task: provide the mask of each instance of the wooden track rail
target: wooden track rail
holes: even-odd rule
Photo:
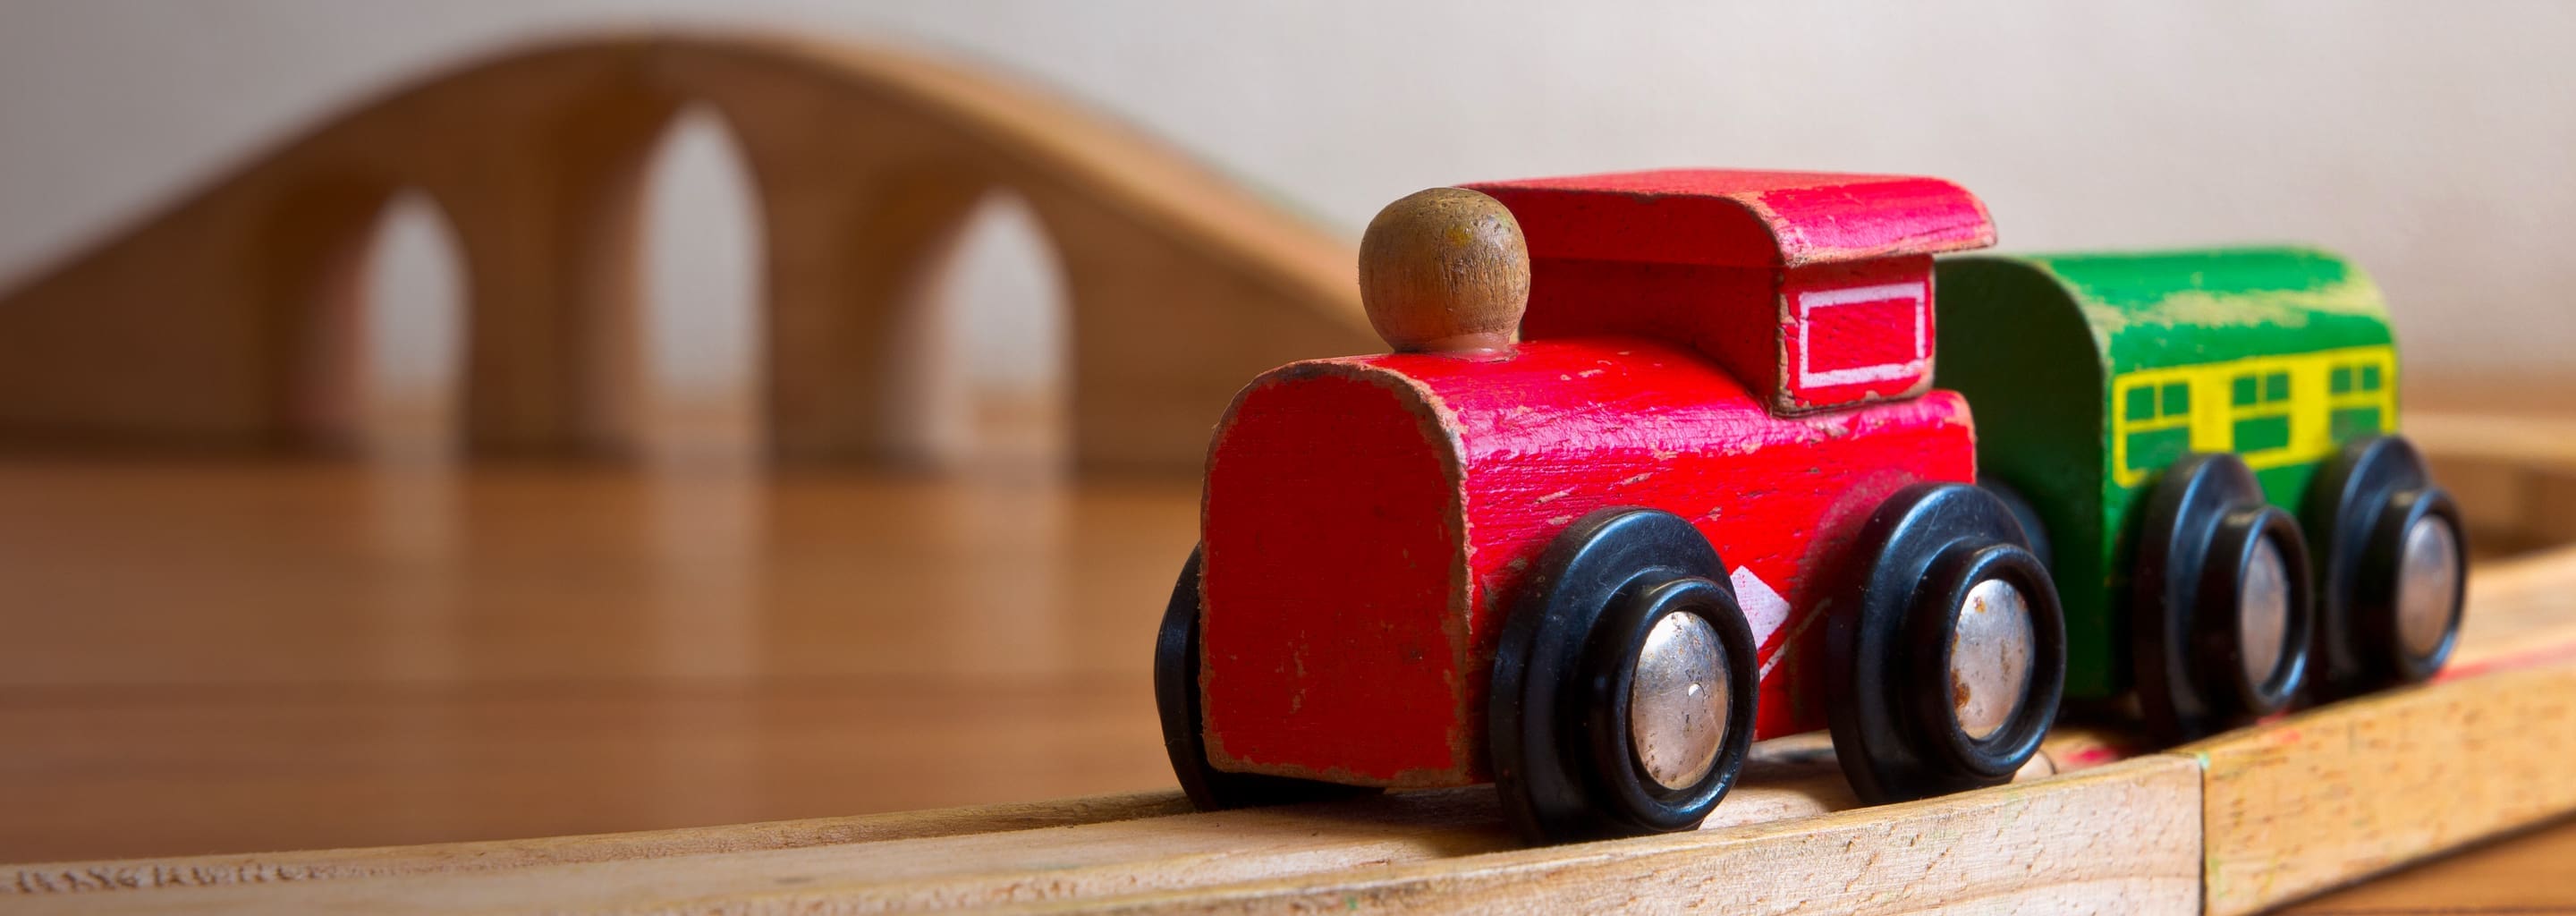
[[[1548,848],[1518,848],[1487,789],[1445,790],[1298,808],[1195,814],[1173,793],[646,833],[409,847],[14,866],[0,873],[0,909],[30,913],[355,911],[400,913],[573,912],[855,913],[974,907],[1011,912],[1578,912],[1610,909],[1905,913],[1949,910],[2243,914],[2276,906],[2428,856],[2576,812],[2576,779],[2564,765],[2576,752],[2576,544],[2481,561],[2473,570],[2466,635],[2450,671],[2437,683],[2312,710],[2171,751],[2119,758],[2118,737],[2063,727],[2046,748],[2049,762],[2007,787],[1908,804],[1858,809],[1815,740],[1772,742],[1707,827],[1695,833]],[[2576,493],[2576,470],[2557,457],[2483,446],[2481,436],[2430,436],[2440,473],[2467,492]],[[2530,503],[2469,499],[2471,527],[2485,537],[2538,539]]]
[[[470,444],[483,453],[617,454],[638,438],[637,221],[644,162],[676,111],[693,102],[714,109],[740,142],[763,219],[763,406],[771,452],[792,462],[908,458],[924,447],[920,406],[948,369],[921,364],[921,293],[979,199],[998,186],[1025,196],[1055,247],[1067,284],[1072,451],[1084,466],[1197,468],[1209,427],[1242,380],[1291,359],[1374,350],[1376,341],[1359,309],[1351,247],[1152,140],[1062,101],[965,68],[889,50],[773,38],[638,34],[531,47],[470,64],[352,107],[111,239],[0,295],[0,440],[101,440],[163,446],[313,446],[343,442],[354,426],[355,296],[375,215],[398,189],[423,190],[452,222],[467,273],[462,418]]]

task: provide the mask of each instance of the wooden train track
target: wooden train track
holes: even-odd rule
[[[1694,833],[1548,848],[1517,847],[1488,789],[1443,790],[1308,807],[1196,814],[1173,792],[887,815],[552,839],[15,866],[0,889],[0,907],[13,912],[871,912],[958,908],[1038,912],[1576,911],[1713,906],[1728,912],[1920,912],[1968,904],[1991,910],[2247,914],[2576,810],[2576,782],[2563,763],[2576,754],[2576,544],[2482,562],[2474,571],[2464,644],[2440,682],[2314,710],[2168,752],[2126,755],[2116,735],[2063,727],[2048,746],[2049,765],[2006,787],[1908,804],[1857,808],[1822,746],[1794,738],[1769,745],[1707,827]],[[2576,503],[2576,465],[2561,467],[2564,448],[2473,421],[2435,421],[2423,429],[2480,536],[2494,543],[2566,543],[2576,532],[2555,508]]]

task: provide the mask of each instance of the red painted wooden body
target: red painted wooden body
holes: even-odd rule
[[[1965,402],[1951,393],[1798,418],[1775,418],[1745,389],[1698,354],[1637,337],[1526,343],[1511,361],[1480,363],[1435,356],[1377,356],[1297,364],[1265,375],[1243,394],[1218,437],[1206,491],[1203,584],[1206,724],[1212,761],[1221,768],[1405,787],[1485,781],[1483,724],[1492,649],[1530,563],[1574,519],[1601,506],[1656,507],[1692,520],[1710,539],[1737,581],[1767,669],[1757,736],[1821,729],[1824,711],[1808,702],[1802,660],[1814,658],[1812,612],[1856,529],[1882,498],[1915,480],[1972,480],[1974,447]],[[1779,594],[1768,602],[1752,594],[1751,576]]]
[[[1531,302],[1517,354],[1498,360],[1400,354],[1297,363],[1262,375],[1238,396],[1211,445],[1203,518],[1203,709],[1209,759],[1219,769],[1388,786],[1459,785],[1490,779],[1484,741],[1488,681],[1495,644],[1531,565],[1555,536],[1591,509],[1648,506],[1690,519],[1720,551],[1756,635],[1763,674],[1757,737],[1821,729],[1819,604],[1845,566],[1858,528],[1882,499],[1915,480],[1973,481],[1973,433],[1966,403],[1952,392],[1925,393],[1931,349],[1929,253],[1991,242],[1982,207],[1957,187],[1931,180],[1785,173],[1669,172],[1476,186],[1510,206],[1528,237],[1534,265]]]

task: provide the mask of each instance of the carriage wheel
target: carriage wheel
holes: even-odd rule
[[[1154,670],[1155,691],[1166,750],[1180,784],[1193,804],[1202,811],[1308,802],[1372,793],[1380,789],[1260,774],[1237,773],[1218,770],[1208,760],[1205,749],[1200,684],[1201,657],[1200,552],[1194,549],[1184,564],[1159,628]]]
[[[2067,651],[2057,590],[2007,505],[1989,492],[1959,484],[1921,483],[1900,491],[1875,510],[1860,536],[1861,567],[1828,610],[1827,669],[1830,720],[1838,761],[1860,799],[1873,804],[1926,797],[2004,783],[2034,756],[2055,715],[2062,692]]]
[[[1549,545],[1505,626],[1493,665],[1489,741],[1496,782],[1507,816],[1523,837],[1541,844],[1694,829],[1730,790],[1749,750],[1754,726],[1757,673],[1751,636],[1715,551],[1688,521],[1658,510],[1611,508],[1588,513]]]
[[[2306,500],[2307,534],[2322,563],[2316,586],[2321,598],[2314,646],[2313,695],[2324,701],[2428,679],[2445,664],[2457,637],[2463,603],[2467,554],[2458,509],[2446,492],[2432,483],[2425,462],[2407,440],[2389,435],[2352,442],[2318,472]]]
[[[2285,706],[2304,680],[2313,617],[2307,547],[2289,514],[2268,504],[2254,474],[2236,454],[2189,454],[2165,471],[2146,501],[2140,529],[2130,608],[2135,687],[2146,725],[2166,741],[2188,740],[2247,723]]]

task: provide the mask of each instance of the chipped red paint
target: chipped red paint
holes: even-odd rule
[[[1415,786],[1466,784],[1489,779],[1483,736],[1488,673],[1495,642],[1531,561],[1577,517],[1602,506],[1650,506],[1691,519],[1718,549],[1728,569],[1754,575],[1787,600],[1787,620],[1760,638],[1765,674],[1757,736],[1821,729],[1825,721],[1808,661],[1817,657],[1817,605],[1863,520],[1882,498],[1916,480],[1972,481],[1973,439],[1966,402],[1950,393],[1784,418],[1710,360],[1691,350],[1632,336],[1528,342],[1508,361],[1476,362],[1429,355],[1388,355],[1299,363],[1265,374],[1236,399],[1212,445],[1204,505],[1204,701],[1210,752],[1217,767],[1367,784]]]
[[[1835,173],[1690,169],[1563,177],[1465,185],[1505,202],[1523,227],[1532,257],[1751,267],[1795,267],[1906,254],[1931,254],[1992,246],[1996,234],[1981,202],[1956,184],[1933,178]]]
[[[1202,690],[1221,701],[1207,710],[1209,755],[1221,764],[1351,782],[1404,782],[1408,773],[1454,769],[1458,672],[1467,667],[1466,613],[1453,583],[1464,565],[1457,465],[1440,417],[1422,409],[1409,378],[1359,365],[1325,362],[1292,365],[1268,373],[1242,391],[1216,435],[1204,497]]]
[[[1916,395],[1929,387],[1932,348],[1931,254],[1993,244],[1995,233],[1979,200],[1954,184],[1937,179],[1824,173],[1677,170],[1469,185],[1509,206],[1527,237],[1534,275],[1523,339],[1633,334],[1680,342],[1711,356],[1780,412],[1799,412]]]

